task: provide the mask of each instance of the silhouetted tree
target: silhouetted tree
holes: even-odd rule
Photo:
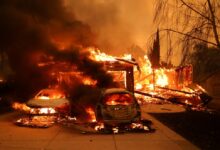
[[[190,0],[157,0],[155,10],[154,22],[162,29],[159,31],[167,31],[162,33],[167,34],[166,38],[167,38],[169,47],[168,51],[175,49],[179,48],[181,45],[182,53],[182,58],[181,63],[185,62],[188,55],[195,45],[202,43],[200,42],[216,47],[220,52],[220,44],[218,31],[220,28],[220,0],[199,0],[194,1]],[[169,56],[173,53],[168,53]]]
[[[160,67],[160,43],[159,34],[159,30],[157,30],[156,37],[153,43],[153,46],[152,46],[150,51],[148,55],[149,58],[152,66],[152,68],[155,68],[153,69]]]
[[[207,44],[201,43],[199,44],[198,44],[194,47],[194,51],[190,56],[188,59],[189,63],[193,64],[194,72],[194,78],[195,82],[201,82],[205,80],[210,76],[214,74],[218,71],[220,71],[220,50],[214,47],[208,47]]]

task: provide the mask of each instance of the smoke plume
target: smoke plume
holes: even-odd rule
[[[152,30],[153,6],[154,0],[143,0],[139,1],[129,0],[79,0],[81,1],[73,0],[66,0],[66,5],[69,9],[73,11],[77,19],[79,19],[89,24],[94,32],[97,36],[97,44],[102,50],[115,55],[127,53],[138,54],[142,57],[144,52],[146,55],[146,49],[145,51],[147,41],[151,34]],[[139,48],[135,49],[137,44]]]
[[[99,86],[108,86],[111,82],[111,78],[106,74],[101,65],[89,59],[87,54],[81,51],[83,48],[96,45],[95,42],[95,37],[88,24],[86,24],[76,19],[72,11],[68,11],[63,0],[48,0],[44,1],[34,0],[0,0],[0,18],[1,22],[0,27],[0,50],[6,52],[9,58],[10,65],[15,74],[16,85],[19,91],[17,92],[22,96],[29,96],[28,94],[35,92],[40,89],[47,87],[51,80],[49,76],[48,68],[43,68],[39,69],[38,63],[44,59],[66,61],[76,65],[80,71],[94,79],[98,80]]]

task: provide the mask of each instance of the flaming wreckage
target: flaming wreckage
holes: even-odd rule
[[[55,122],[59,122],[63,124],[70,124],[89,127],[93,129],[96,132],[106,133],[107,132],[115,133],[127,131],[131,132],[133,131],[150,132],[154,130],[151,127],[151,121],[141,119],[140,105],[144,104],[153,103],[157,104],[172,103],[182,105],[188,109],[197,110],[204,110],[205,106],[212,99],[201,86],[192,83],[192,72],[193,70],[191,65],[172,69],[159,68],[157,69],[152,69],[151,64],[147,56],[137,62],[129,54],[121,57],[113,57],[100,52],[99,50],[93,50],[89,49],[91,59],[102,63],[105,70],[113,76],[113,80],[118,83],[116,87],[105,89],[103,91],[94,107],[87,107],[85,111],[89,117],[86,123],[81,121],[75,116],[70,115],[71,109],[71,105],[67,95],[63,91],[56,87],[56,88],[43,89],[33,98],[29,100],[26,104],[16,103],[13,104],[13,108],[20,111],[25,112],[26,115],[22,118],[18,119],[15,123],[20,126],[37,127],[51,127]],[[72,76],[76,77],[85,85],[97,85],[96,81],[84,76],[82,73],[78,72],[73,70],[65,72],[56,72],[58,85],[63,84],[63,82],[70,82]],[[39,64],[39,67],[45,66],[45,64]]]

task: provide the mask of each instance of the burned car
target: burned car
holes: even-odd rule
[[[134,94],[124,89],[114,88],[110,89],[108,89],[104,91],[96,106],[96,118],[98,122],[102,122],[107,125],[115,126],[115,125],[128,123],[137,122],[141,119],[140,107],[135,97],[134,98]]]
[[[49,111],[44,113],[52,113],[54,112],[50,110],[54,109],[57,112],[61,113],[65,113],[69,111],[70,107],[69,105],[69,101],[66,97],[63,91],[62,91],[58,89],[44,89],[37,93],[35,97],[31,99],[27,102],[27,106],[32,107],[30,108],[35,108],[33,113],[37,113],[36,114],[43,110],[47,111]],[[42,109],[43,108],[45,109]]]
[[[66,97],[63,91],[62,91],[58,89],[43,89],[33,98],[29,100],[26,104],[22,103],[15,102],[11,105],[15,110],[19,110],[20,112],[24,113],[23,116],[16,120],[14,123],[19,126],[34,127],[42,128],[46,128],[51,126],[60,119],[67,116],[69,114],[70,110],[70,106],[69,101]]]

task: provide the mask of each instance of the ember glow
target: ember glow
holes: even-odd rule
[[[150,130],[148,126],[143,124],[144,123],[132,123],[131,126],[132,129],[142,129],[146,131],[149,131]]]
[[[99,131],[104,129],[105,127],[104,128],[104,123],[97,123],[97,125],[93,128],[97,131]]]
[[[24,117],[20,118],[17,120],[16,120],[15,124],[17,124],[19,126],[36,127],[41,128],[47,128],[53,125],[54,124],[56,119],[55,116],[33,116],[31,117]]]

